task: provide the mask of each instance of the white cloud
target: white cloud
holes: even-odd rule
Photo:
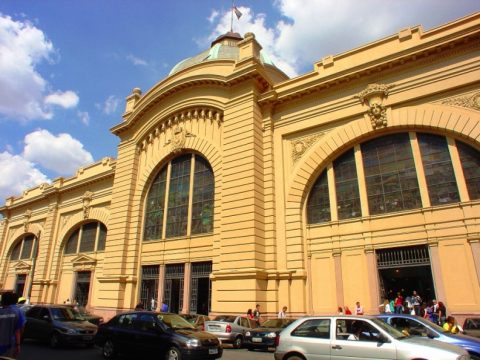
[[[119,100],[116,96],[112,95],[110,95],[105,101],[103,104],[103,105],[98,106],[101,108],[102,112],[108,115],[112,114],[113,113],[117,110],[119,104]]]
[[[84,125],[88,126],[90,121],[90,117],[88,112],[77,111],[77,115],[81,121]]]
[[[45,97],[45,103],[60,106],[66,109],[69,108],[75,107],[78,105],[79,99],[78,95],[75,92],[71,91],[64,91],[66,92],[57,91],[57,92],[50,94]]]
[[[214,10],[213,9],[210,15],[207,19],[210,23],[214,23],[214,22],[218,17],[221,14],[218,11]]]
[[[48,93],[48,83],[37,70],[37,66],[44,61],[51,62],[55,52],[53,45],[46,37],[44,33],[28,21],[16,21],[9,17],[0,13],[0,115],[13,119],[22,121],[36,119],[50,119],[54,116],[50,104],[63,105],[55,102],[44,102],[44,98]],[[62,94],[69,94],[68,91]]]
[[[264,14],[254,14],[250,8],[238,7],[243,15],[239,20],[234,17],[233,30],[243,35],[247,32],[253,32],[265,51],[277,66],[291,76],[304,72],[313,70],[313,63],[328,55],[334,55],[396,33],[406,27],[422,25],[425,30],[475,11],[475,4],[470,0],[445,1],[431,0],[410,0],[406,6],[405,0],[364,0],[360,1],[342,0],[277,0],[273,3],[283,18],[271,26],[267,25]],[[226,10],[220,17],[211,17],[218,23],[208,38],[201,41],[203,47],[220,35],[230,30],[231,12]]]
[[[133,65],[140,66],[146,66],[148,65],[147,61],[146,61],[131,54],[130,54],[128,55],[127,55],[126,59],[132,63]]]
[[[72,176],[78,168],[87,164],[93,163],[93,158],[91,154],[83,148],[83,146],[78,140],[73,138],[70,134],[63,133],[56,136],[46,130],[40,129],[25,136],[25,147],[22,155],[26,160],[40,164],[44,168],[63,176]]]
[[[35,165],[31,162],[19,155],[13,155],[8,152],[0,153],[0,167],[2,170],[2,175],[0,178],[0,203],[3,203],[4,199],[11,196],[20,196],[24,189],[34,187],[42,183],[51,181],[42,172],[35,168]]]

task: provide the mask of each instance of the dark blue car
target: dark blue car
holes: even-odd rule
[[[472,360],[480,360],[480,339],[462,334],[454,334],[447,332],[441,327],[423,318],[416,316],[404,314],[385,313],[378,315],[380,319],[397,329],[401,331],[405,331],[412,336],[421,336],[456,345],[461,347],[468,351]]]
[[[136,359],[144,355],[150,354],[150,358],[176,360],[219,359],[222,355],[222,346],[218,338],[211,334],[197,329],[177,314],[142,311],[137,311],[117,315],[109,321],[100,325],[95,338],[96,345],[102,347],[102,353],[105,359],[113,359],[118,354],[124,354]]]

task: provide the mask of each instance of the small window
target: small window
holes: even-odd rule
[[[330,319],[313,319],[305,321],[291,333],[292,336],[313,338],[330,339]]]
[[[338,319],[336,325],[337,332],[336,335],[336,339],[339,340],[355,341],[376,342],[380,340],[381,335],[379,330],[371,324],[366,321],[353,319]]]

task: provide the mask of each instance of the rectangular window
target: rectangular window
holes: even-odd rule
[[[404,133],[386,136],[363,143],[361,146],[370,215],[422,207],[421,200],[417,177],[408,133]]]
[[[459,201],[459,195],[455,177],[446,139],[444,137],[431,134],[424,134],[418,134],[418,140],[422,158],[429,196],[431,205],[440,205]]]
[[[172,161],[170,183],[170,188],[168,201],[166,237],[185,236],[187,232],[188,210],[190,183],[191,160],[191,156],[186,156],[184,157],[177,158]]]
[[[99,232],[97,246],[97,251],[104,251],[105,249],[106,239],[107,233],[107,229],[104,225],[100,223],[99,228]]]
[[[335,179],[337,202],[338,216],[339,220],[353,218],[361,216],[361,208],[355,161],[353,148],[344,154],[333,163]]]
[[[82,232],[79,252],[90,252],[94,251],[95,241],[97,230],[97,224],[99,223],[94,222],[90,223],[89,223],[82,226]]]
[[[214,185],[213,174],[207,162],[198,156],[195,159],[195,167],[192,204],[192,223],[191,234],[208,233],[213,232],[213,219]]]
[[[20,258],[23,259],[30,259],[32,256],[32,251],[34,240],[34,236],[32,235],[25,237],[23,242],[23,246]]]

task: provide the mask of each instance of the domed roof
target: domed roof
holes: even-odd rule
[[[240,34],[233,32],[228,32],[225,34],[221,35],[211,43],[211,48],[206,50],[195,56],[182,60],[173,67],[169,74],[169,76],[174,74],[182,70],[203,62],[222,59],[239,60],[239,50],[238,43],[243,40]],[[263,50],[260,53],[260,59],[263,64],[275,66],[268,56]]]

